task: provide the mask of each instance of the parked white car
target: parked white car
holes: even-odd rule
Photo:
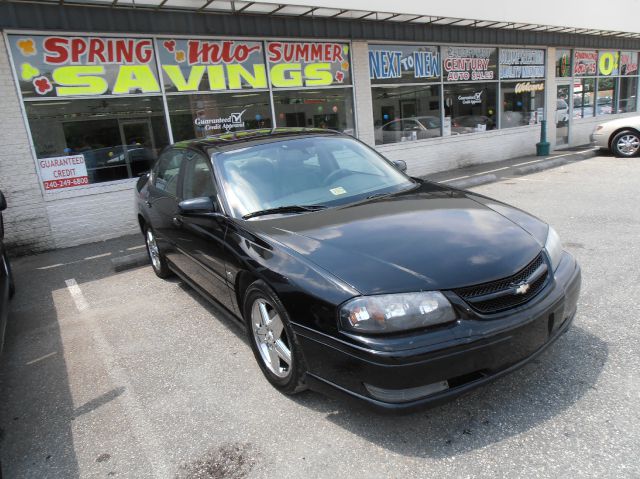
[[[605,149],[611,150],[614,155],[618,157],[630,158],[636,156],[640,153],[640,116],[636,116],[613,120],[603,123],[597,125],[592,133],[591,138],[594,145]]]

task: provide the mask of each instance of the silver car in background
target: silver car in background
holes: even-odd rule
[[[613,120],[603,123],[597,125],[594,130],[591,136],[591,140],[595,146],[605,149],[610,150],[616,157],[629,158],[637,156],[640,152],[640,116],[636,116]]]

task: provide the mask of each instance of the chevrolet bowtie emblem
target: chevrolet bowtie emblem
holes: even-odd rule
[[[528,283],[523,283],[518,285],[515,291],[515,294],[518,294],[523,295],[527,293],[530,288],[530,284]]]

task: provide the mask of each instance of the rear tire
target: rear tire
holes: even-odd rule
[[[256,359],[263,373],[269,382],[278,390],[289,395],[295,394],[306,389],[304,381],[306,369],[300,346],[291,327],[288,315],[284,307],[273,291],[263,281],[259,280],[250,285],[245,294],[243,304],[243,312],[246,324],[247,336]]]
[[[154,273],[160,278],[164,279],[170,277],[172,273],[168,266],[166,259],[161,253],[156,240],[155,234],[149,226],[144,227],[145,242],[147,251]]]
[[[611,143],[611,150],[616,157],[627,158],[631,158],[637,156],[640,152],[640,133],[631,130],[627,130],[619,133],[614,137]]]

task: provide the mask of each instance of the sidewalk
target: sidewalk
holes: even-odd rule
[[[527,175],[566,164],[588,159],[597,155],[598,149],[588,145],[562,150],[546,157],[530,156],[520,157],[508,160],[486,163],[478,165],[435,173],[420,177],[429,181],[438,182],[457,188],[464,189],[484,184],[498,181],[504,178]]]

